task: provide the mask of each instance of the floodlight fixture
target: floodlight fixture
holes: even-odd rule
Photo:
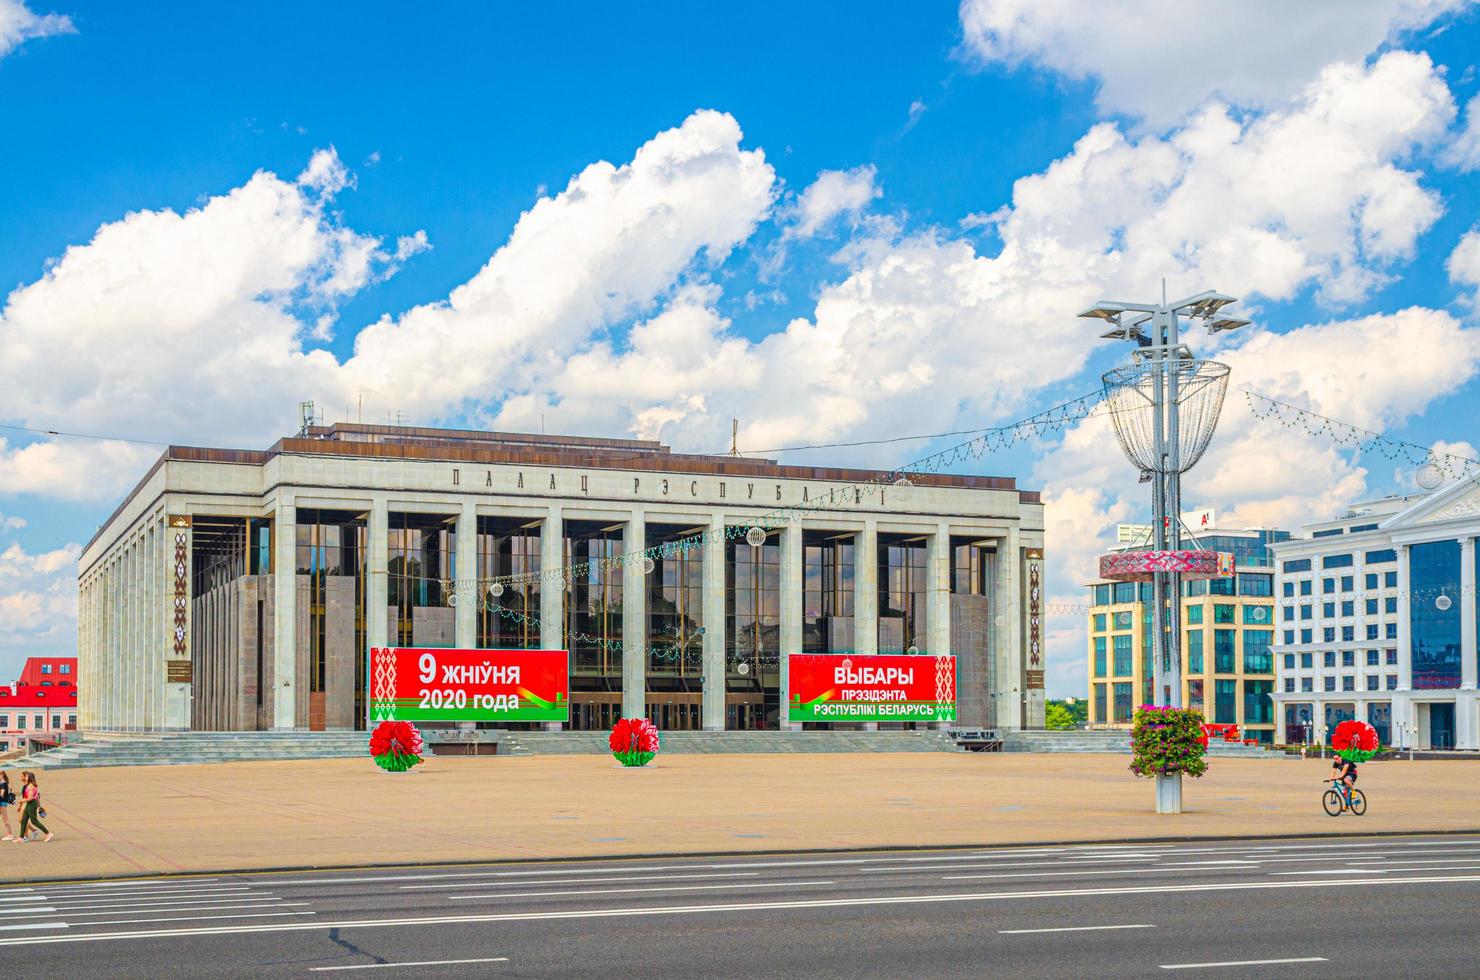
[[[1237,302],[1236,298],[1210,290],[1200,293],[1174,304],[1173,308],[1180,312],[1185,311],[1188,316],[1192,317],[1207,318],[1217,313],[1222,307]]]
[[[1233,316],[1222,316],[1208,323],[1207,330],[1211,333],[1233,330],[1249,325],[1251,321],[1245,318]]]
[[[1116,322],[1120,314],[1126,311],[1127,307],[1123,304],[1101,301],[1096,306],[1086,309],[1077,315],[1081,318],[1097,318],[1112,322]]]

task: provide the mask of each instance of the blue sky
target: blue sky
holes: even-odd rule
[[[1099,373],[1122,357],[1072,314],[1102,294],[1133,298],[1214,288],[1241,295],[1257,326],[1217,351],[1242,384],[1420,444],[1471,454],[1480,352],[1474,329],[1480,255],[1476,92],[1480,13],[1462,0],[1376,0],[1349,8],[1276,4],[848,4],[440,5],[433,15],[394,4],[198,7],[0,0],[0,279],[9,295],[0,308],[0,422],[166,441],[264,446],[294,426],[297,400],[314,397],[332,420],[364,396],[367,420],[400,409],[413,421],[655,436],[687,450],[725,449],[732,414],[749,449],[997,425],[1098,387]],[[37,438],[9,431],[0,461],[0,678],[31,653],[64,653],[74,644],[75,551],[149,463],[148,447]],[[1314,519],[1350,499],[1401,489],[1408,475],[1251,422],[1233,397],[1213,449],[1188,484],[1196,502],[1248,525]],[[1051,594],[1072,603],[1114,521],[1139,518],[1146,504],[1101,421],[965,468],[1012,475],[1049,493]],[[1064,615],[1050,632],[1053,694],[1083,691],[1083,622]],[[892,466],[945,443],[789,456]]]

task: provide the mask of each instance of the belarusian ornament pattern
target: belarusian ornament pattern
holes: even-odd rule
[[[175,537],[174,560],[174,588],[173,592],[174,614],[173,639],[174,643],[174,653],[177,658],[188,656],[187,633],[189,584],[188,571],[188,533],[177,530]]]
[[[393,718],[395,713],[394,693],[395,689],[395,657],[391,648],[377,648],[372,651],[372,671],[371,698],[372,720],[385,720]]]
[[[954,658],[950,656],[936,656],[935,661],[935,683],[936,717],[938,721],[955,721],[955,679],[953,667]]]

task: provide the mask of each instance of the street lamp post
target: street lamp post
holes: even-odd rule
[[[1102,338],[1134,342],[1133,360],[1149,368],[1150,466],[1141,465],[1141,480],[1152,483],[1152,547],[1157,551],[1182,551],[1180,475],[1197,461],[1216,421],[1216,407],[1209,418],[1194,420],[1199,428],[1206,427],[1192,452],[1183,453],[1182,411],[1184,383],[1199,384],[1196,361],[1180,337],[1180,317],[1203,320],[1210,334],[1244,327],[1251,321],[1219,312],[1237,299],[1210,290],[1168,303],[1164,284],[1161,304],[1101,301],[1078,316],[1101,319],[1113,325]],[[1180,574],[1160,571],[1153,573],[1153,671],[1155,695],[1171,706],[1182,705],[1180,638]],[[1125,445],[1125,435],[1117,419],[1117,431]]]

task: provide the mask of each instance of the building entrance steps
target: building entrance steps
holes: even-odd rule
[[[368,753],[366,731],[334,732],[222,732],[129,734],[125,733],[87,733],[82,740],[5,763],[0,767],[14,769],[53,769],[110,766],[171,765],[240,761],[359,757]],[[944,731],[891,731],[787,732],[741,731],[707,732],[684,731],[664,733],[662,752],[682,754],[827,753],[885,752],[951,752],[957,749]],[[609,753],[606,731],[552,732],[498,731],[478,731],[476,741],[482,754],[518,755],[603,755]],[[426,733],[433,754],[441,745],[463,749],[470,742],[459,739],[439,740],[440,731]]]
[[[1130,754],[1130,732],[1123,730],[1077,730],[1069,731],[1006,731],[1003,736],[1003,751],[1014,752]],[[1213,740],[1208,747],[1208,756],[1224,758],[1285,758],[1287,754],[1263,747]]]

